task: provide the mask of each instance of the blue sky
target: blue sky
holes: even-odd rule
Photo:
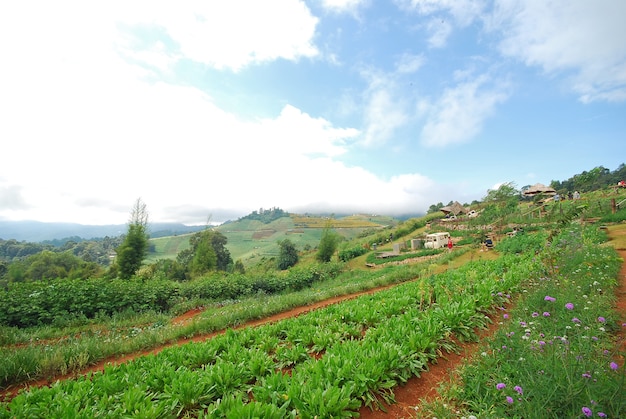
[[[135,199],[142,197],[153,221],[176,221],[191,224],[233,219],[258,209],[276,206],[294,212],[415,214],[426,211],[432,203],[480,199],[504,181],[521,186],[565,179],[600,165],[614,171],[626,158],[626,2],[619,0],[524,1],[440,0],[283,0],[86,2],[57,0],[0,3],[0,143],[0,219],[79,222],[86,224],[125,223]]]

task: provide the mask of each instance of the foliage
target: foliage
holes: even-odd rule
[[[322,234],[316,255],[316,259],[321,262],[329,262],[337,249],[340,237],[331,229],[331,225],[330,221],[328,221],[322,233]]]
[[[4,275],[8,282],[35,281],[44,279],[65,278],[85,278],[97,276],[101,274],[102,269],[98,264],[91,262],[86,262],[68,252],[53,252],[45,249],[45,251],[29,256],[23,260],[18,260],[13,262],[6,267],[6,271]]]
[[[622,180],[626,180],[626,165],[622,162],[615,171],[611,171],[603,166],[599,166],[587,171],[577,174],[566,180],[562,181],[553,180],[549,185],[557,191],[564,195],[568,192],[574,191],[587,192],[604,188],[608,186],[613,186]]]
[[[260,208],[259,211],[253,211],[249,214],[245,216],[240,218],[239,220],[255,220],[260,221],[265,224],[268,224],[280,218],[289,216],[289,213],[277,207],[274,207],[270,209],[266,209]]]
[[[453,334],[461,340],[475,340],[475,327],[484,327],[488,320],[485,314],[491,307],[506,303],[505,291],[515,288],[521,279],[533,274],[530,260],[511,257],[498,261],[472,263],[460,271],[424,279],[334,305],[293,318],[255,328],[233,329],[204,342],[172,347],[152,356],[142,357],[125,364],[107,366],[104,374],[95,374],[86,379],[62,381],[49,388],[35,389],[21,393],[11,401],[0,405],[0,416],[37,417],[44,405],[46,416],[186,416],[235,417],[267,414],[277,418],[314,417],[354,417],[359,406],[372,406],[380,401],[393,402],[392,388],[421,373],[433,359],[457,347],[449,337]],[[492,279],[502,272],[508,272],[499,282]]]
[[[462,387],[452,386],[447,392],[457,406],[462,407],[464,416],[473,415],[493,417],[623,417],[626,413],[626,368],[617,362],[621,355],[613,350],[614,342],[610,332],[615,329],[616,313],[612,310],[613,290],[621,261],[613,248],[597,245],[598,232],[572,227],[560,233],[545,251],[555,260],[549,275],[538,278],[531,278],[524,284],[523,297],[515,307],[502,313],[504,325],[475,362],[465,367],[461,373]]]
[[[356,245],[358,246],[347,247],[339,251],[338,256],[339,260],[343,262],[347,262],[348,261],[364,254],[369,251],[363,246]]]
[[[534,233],[532,234],[519,232],[511,237],[506,237],[496,244],[495,249],[500,252],[505,253],[519,254],[524,252],[537,253],[546,248],[548,236],[544,233]]]
[[[208,229],[201,232],[196,233],[189,239],[190,247],[180,252],[177,256],[176,261],[185,268],[188,277],[197,277],[214,270],[226,271],[232,269],[233,263],[229,250],[226,248],[227,238],[223,234],[215,230]]]
[[[148,238],[147,231],[148,215],[145,203],[139,198],[135,203],[132,210],[127,233],[122,244],[118,247],[116,261],[117,273],[121,279],[129,279],[138,271],[142,264],[143,260],[146,256],[148,251]]]
[[[288,239],[286,239],[279,242],[280,251],[277,262],[277,268],[281,270],[285,270],[297,264],[299,257],[298,252],[293,242]]]
[[[111,280],[102,278],[42,280],[37,282],[9,284],[7,290],[0,290],[0,325],[23,327],[52,324],[64,318],[75,316],[90,319],[100,316],[109,316],[129,310],[136,312],[157,311],[169,311],[179,302],[201,299],[217,301],[231,300],[241,298],[258,293],[270,294],[282,292],[286,290],[300,290],[318,282],[334,278],[341,272],[343,265],[338,263],[311,264],[304,267],[292,269],[283,274],[253,276],[242,274],[229,274],[222,272],[216,272],[185,283],[174,282],[160,274],[147,272],[142,274],[151,278],[145,281],[140,277],[129,280]],[[174,261],[160,263],[161,270],[178,269]]]
[[[14,239],[6,240],[0,239],[0,260],[9,261],[9,262],[15,259],[22,259],[26,257],[47,250],[51,251],[55,248],[51,245],[47,244],[24,242],[25,241],[19,242]]]
[[[53,323],[59,319],[74,316],[93,318],[99,315],[110,315],[128,310],[138,312],[154,310],[165,311],[174,303],[179,292],[177,283],[167,280],[155,281],[94,279],[87,280],[66,278],[68,279],[43,280],[35,282],[9,284],[8,290],[0,290],[0,300],[4,301],[0,308],[0,324],[9,326],[28,327]]]
[[[608,214],[601,217],[600,221],[604,223],[617,223],[622,222],[626,220],[626,210],[622,209],[614,213]]]

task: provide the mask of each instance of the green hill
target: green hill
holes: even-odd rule
[[[267,223],[254,219],[245,218],[218,226],[216,230],[226,236],[228,240],[227,247],[233,260],[240,260],[246,265],[251,265],[264,258],[278,256],[278,241],[288,239],[292,241],[299,250],[316,247],[320,240],[323,228],[329,223],[335,231],[347,240],[353,239],[365,231],[379,229],[397,224],[398,220],[387,216],[365,215],[352,215],[335,219],[322,216],[292,214]],[[173,259],[181,251],[188,247],[190,234],[180,235],[150,239],[150,252],[148,256],[148,261],[153,261],[159,259]]]

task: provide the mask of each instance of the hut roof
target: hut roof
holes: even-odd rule
[[[525,190],[523,191],[523,195],[526,196],[532,196],[540,194],[549,195],[554,195],[556,194],[556,190],[550,187],[544,185],[540,183],[531,186]]]
[[[444,207],[443,206],[440,210],[446,214],[452,213],[453,215],[457,215],[460,213],[466,213],[467,211],[459,202],[455,201],[454,203],[448,206]]]

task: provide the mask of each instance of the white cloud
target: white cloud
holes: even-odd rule
[[[451,24],[440,19],[431,19],[427,26],[428,30],[431,34],[428,41],[430,48],[439,48],[444,47],[446,43],[448,38],[452,32],[453,28]]]
[[[582,102],[599,101],[626,101],[626,26],[623,21],[626,14],[626,2],[619,0],[606,0],[591,2],[580,0],[566,1],[546,1],[534,2],[509,0],[505,2],[499,2],[487,22],[487,29],[498,31],[503,37],[499,47],[503,54],[523,61],[527,65],[540,67],[548,74],[555,77],[566,77],[569,88],[577,94]]]
[[[365,126],[362,144],[366,146],[379,146],[389,141],[396,130],[407,122],[408,118],[406,106],[397,91],[396,74],[392,73],[388,74],[371,70],[361,71],[361,75],[368,81],[368,88],[364,93],[365,104],[364,109],[364,124]]]
[[[427,31],[431,34],[429,38],[429,45],[433,48],[442,48],[446,43],[455,26],[462,28],[466,27],[480,17],[485,8],[485,0],[396,0],[396,4],[405,11],[417,13],[423,16],[428,16],[433,17],[426,26]]]
[[[322,6],[326,9],[332,12],[337,13],[344,13],[355,14],[360,7],[365,5],[369,3],[369,0],[322,0]]]
[[[400,74],[410,74],[415,72],[421,68],[425,60],[423,55],[417,55],[405,53],[400,58],[396,63],[396,72]]]
[[[485,120],[493,114],[495,106],[508,98],[505,86],[499,86],[488,88],[484,87],[488,81],[487,76],[481,76],[473,80],[461,82],[454,87],[446,89],[441,96],[435,102],[422,101],[419,105],[419,113],[426,118],[426,122],[421,132],[421,143],[429,147],[443,147],[454,144],[467,142],[480,133]]]

